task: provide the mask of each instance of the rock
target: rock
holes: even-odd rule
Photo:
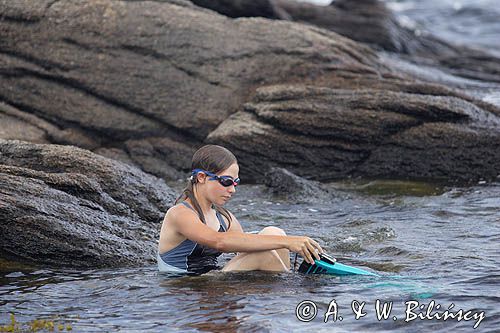
[[[401,26],[392,13],[383,2],[376,0],[340,0],[334,1],[328,6],[323,6],[287,0],[273,0],[276,7],[287,13],[291,20],[310,24],[336,32],[351,39],[372,45],[385,50],[399,53],[414,54],[424,48],[426,52],[437,53],[449,52],[453,50],[452,46],[431,36],[416,36],[415,32]]]
[[[184,1],[75,1],[0,1],[0,27],[3,37],[0,43],[0,120],[9,125],[9,129],[0,131],[0,137],[79,146],[117,159],[169,180],[184,178],[189,166],[192,152],[205,143],[219,143],[234,147],[237,142],[247,144],[234,149],[240,162],[250,168],[245,172],[258,176],[273,166],[285,167],[300,176],[305,175],[302,165],[309,162],[333,169],[321,174],[326,178],[358,175],[387,174],[389,167],[377,157],[376,172],[361,164],[393,138],[394,134],[423,122],[449,122],[460,128],[478,123],[472,115],[498,114],[497,108],[468,96],[465,92],[415,78],[381,57],[371,48],[327,30],[304,24],[259,18],[231,19]],[[297,85],[315,86],[316,91],[335,91],[328,100],[307,108],[315,111],[303,111],[302,98],[306,104],[311,94]],[[441,156],[442,150],[434,150],[434,167],[424,174],[439,177],[454,164]],[[285,100],[280,107],[289,111],[266,111],[265,104],[279,105],[279,101],[256,96],[270,91],[268,87],[279,85],[290,87],[271,94]],[[480,160],[464,164],[477,169],[457,177],[454,171],[448,178],[452,180],[474,177],[482,172],[489,176],[489,167]],[[471,146],[481,146],[483,138],[496,138],[495,124],[476,136],[467,136]],[[414,177],[413,167],[405,167],[393,176]],[[494,159],[497,153],[490,143],[479,149]],[[436,135],[442,132],[442,128],[427,126],[425,134]],[[378,112],[370,112],[371,95],[375,95]],[[411,140],[422,139],[421,147],[428,143],[426,136],[411,136]],[[409,97],[413,104],[407,108],[399,98]],[[458,101],[458,109],[440,104]],[[351,112],[350,103],[356,107],[359,119]],[[415,154],[426,159],[418,165],[428,164],[429,156]],[[234,143],[227,139],[234,135],[238,138]],[[365,1],[358,6],[367,6],[374,3]],[[250,137],[262,141],[247,143]],[[343,123],[343,118],[352,120],[352,124]],[[340,125],[335,125],[328,117],[333,117]],[[413,148],[401,150],[413,154]],[[381,6],[377,13],[385,13]],[[275,148],[263,152],[267,146]],[[245,131],[236,133],[241,126]]]
[[[422,33],[419,29],[402,26],[382,1],[376,0],[341,0],[333,1],[328,7],[286,0],[273,0],[275,6],[288,17],[294,21],[307,23],[333,31],[350,38],[389,51],[407,55],[407,59],[426,66],[432,65],[445,70],[454,75],[472,79],[500,83],[500,59],[484,50],[478,50],[443,40],[428,33]]]
[[[210,0],[191,0],[195,5],[213,10],[219,13],[233,18],[242,17],[262,17],[274,19],[277,18],[281,18],[278,12],[278,8],[275,8],[272,1],[268,0],[220,0],[216,1]]]
[[[208,141],[221,143],[233,151],[241,160],[242,177],[256,179],[264,174],[273,166],[284,166],[297,175],[325,181],[354,176],[393,178],[435,179],[450,182],[473,182],[483,177],[493,180],[500,165],[500,152],[496,148],[500,143],[500,119],[498,110],[490,112],[458,97],[382,91],[369,89],[356,91],[293,85],[281,85],[258,89],[254,102],[246,104],[244,110],[233,115],[209,135]]]
[[[376,48],[401,54],[408,55],[408,59],[425,66],[433,65],[440,68],[444,68],[452,74],[466,78],[491,82],[500,82],[500,58],[483,50],[478,50],[468,47],[456,45],[414,28],[403,26],[381,0],[335,0],[328,6],[323,6],[290,0],[260,0],[258,6],[252,5],[250,1],[241,1],[233,2],[225,0],[208,1],[198,0],[191,0],[197,5],[211,9],[231,17],[243,17],[256,16],[274,19],[284,19],[309,24],[330,30],[357,41],[369,44]]]
[[[2,236],[1,252],[4,259],[30,264],[80,268],[111,267],[151,263],[156,257],[157,241],[162,218],[174,200],[174,193],[162,180],[144,173],[138,169],[75,147],[29,143],[18,141],[0,140],[0,228]]]
[[[333,196],[317,182],[307,180],[294,174],[283,168],[272,168],[263,176],[264,183],[272,194],[290,203],[295,203],[314,202],[328,200],[333,198]]]
[[[194,146],[186,143],[160,137],[152,137],[147,139],[137,140],[128,140],[125,144],[126,150],[136,164],[143,170],[147,172],[169,180],[175,180],[187,178],[190,173],[191,159],[196,150]]]
[[[3,36],[0,50],[0,99],[11,109],[17,109],[17,120],[26,122],[26,127],[35,126],[45,132],[25,137],[4,132],[4,138],[33,139],[38,141],[74,145],[102,152],[111,147],[132,154],[138,149],[127,149],[129,140],[150,142],[164,139],[187,145],[191,149],[201,145],[206,136],[239,107],[259,85],[292,81],[309,82],[336,76],[336,71],[342,68],[342,75],[378,77],[377,68],[382,68],[371,51],[335,34],[286,22],[251,19],[234,21],[210,11],[175,1],[94,1],[83,4],[78,1],[39,1],[34,6],[31,1],[0,2],[0,26]],[[164,165],[173,159],[156,151],[153,156],[142,154],[147,150],[141,149],[139,154],[128,158],[160,176],[167,176],[176,172],[161,172],[151,166],[158,159]],[[191,166],[183,164],[180,171],[177,166],[170,166],[180,172]]]

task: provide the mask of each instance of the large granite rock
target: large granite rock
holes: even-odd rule
[[[162,218],[174,199],[173,191],[162,180],[143,172],[138,169],[75,147],[54,145],[38,144],[0,139],[0,229],[2,237],[0,256],[5,259],[37,265],[64,266],[80,268],[108,267],[149,264],[156,258],[157,242]]]
[[[356,76],[377,76],[380,65],[371,51],[335,34],[286,22],[251,19],[234,21],[217,14],[180,1],[145,2],[141,1],[25,1],[0,1],[0,27],[3,37],[0,41],[0,99],[4,104],[0,109],[1,121],[23,123],[28,129],[1,133],[3,138],[76,145],[138,165],[160,176],[176,174],[172,171],[158,172],[150,166],[153,159],[164,163],[172,159],[164,152],[179,151],[191,153],[200,146],[207,135],[252,95],[255,87],[265,84],[295,81],[310,82],[323,78],[327,81],[338,74]],[[183,163],[183,172],[190,166]]]
[[[369,89],[355,91],[294,85],[260,87],[253,103],[246,104],[244,109],[229,118],[207,137],[209,141],[222,143],[241,157],[242,170],[247,170],[254,179],[269,170],[270,166],[286,167],[293,173],[316,180],[330,180],[352,176],[412,178],[424,178],[455,182],[477,181],[482,178],[495,179],[500,171],[500,152],[497,148],[500,144],[500,120],[498,110],[487,111],[461,98],[450,96],[436,96],[413,93],[392,92]]]
[[[440,140],[443,128],[433,123],[466,127],[481,123],[470,115],[461,115],[462,108],[471,108],[494,119],[499,110],[456,89],[415,79],[379,56],[373,49],[327,30],[287,21],[258,18],[232,19],[182,0],[150,1],[56,1],[2,0],[0,4],[0,103],[1,138],[79,146],[138,167],[163,179],[184,178],[190,166],[189,161],[195,149],[207,142],[221,143],[233,148],[242,164],[242,177],[249,179],[273,166],[285,167],[301,176],[305,175],[301,165],[309,162],[332,168],[320,176],[327,179],[351,175],[423,176],[453,180],[492,176],[491,165],[497,165],[497,153],[488,142],[495,142],[498,133],[496,124],[466,136],[470,147],[477,147],[491,159],[476,159],[476,153],[461,149],[462,165],[448,176],[444,174],[456,164],[456,156],[446,153],[452,129]],[[282,118],[259,110],[271,102],[259,97],[270,86],[278,84],[291,87],[279,93],[283,101],[280,105]],[[310,94],[300,94],[299,84],[313,86],[319,91],[335,91],[318,106],[311,105],[312,112],[301,110],[303,104],[310,103]],[[392,141],[396,134],[410,134],[410,128],[425,129],[425,135],[407,137],[411,145],[428,154],[415,154],[413,149],[402,149]],[[436,100],[458,101],[459,107],[436,107]],[[435,145],[445,144],[445,149],[427,150],[429,136],[435,138]],[[420,173],[411,165],[400,168],[400,161],[411,161],[417,158]],[[377,111],[373,117],[368,114],[363,103],[376,104]],[[405,105],[408,95],[411,101],[418,97],[417,105]],[[352,124],[336,125],[333,121],[349,120]],[[336,115],[337,105],[342,106],[342,116]],[[361,102],[359,111],[349,106]],[[246,102],[252,102],[246,111],[242,111]],[[457,129],[460,141],[464,132]],[[240,125],[247,129],[238,133]],[[380,125],[382,114],[386,123]],[[351,96],[347,104],[344,95]],[[235,141],[227,140],[235,135]]]
[[[417,28],[402,25],[381,0],[335,0],[328,6],[323,6],[291,0],[259,0],[258,6],[251,1],[242,0],[233,2],[225,0],[214,0],[210,1],[192,0],[197,5],[211,9],[231,17],[244,17],[253,16],[266,17],[272,19],[282,19],[309,24],[333,31],[357,41],[369,44],[374,47],[404,55],[413,62],[427,66],[435,66],[455,75],[471,79],[500,83],[500,59],[492,54],[485,51],[457,45],[423,32]]]

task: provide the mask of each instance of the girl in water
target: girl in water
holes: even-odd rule
[[[307,236],[288,236],[282,229],[275,227],[265,227],[257,234],[245,233],[235,216],[223,207],[235,192],[239,181],[239,167],[235,156],[226,148],[216,145],[205,145],[194,153],[192,160],[192,173],[187,186],[174,205],[167,212],[161,228],[157,260],[159,270],[169,272],[202,274],[214,269],[221,269],[217,265],[217,257],[224,252],[239,252],[222,269],[222,271],[246,271],[253,270],[276,271],[290,271],[290,251],[300,254],[309,263],[314,264],[314,259],[318,259],[323,250],[317,242]]]

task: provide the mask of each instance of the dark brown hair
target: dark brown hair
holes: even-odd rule
[[[191,170],[200,169],[208,171],[216,174],[226,169],[237,162],[236,156],[227,149],[218,145],[205,145],[195,152],[192,158]],[[188,180],[187,186],[183,189],[182,193],[175,202],[175,204],[188,198],[193,204],[194,208],[202,222],[206,224],[206,220],[199,204],[194,195],[193,189],[198,177],[194,176]],[[215,210],[224,216],[229,222],[228,229],[230,228],[231,222],[231,217],[228,210],[220,206],[214,204]]]

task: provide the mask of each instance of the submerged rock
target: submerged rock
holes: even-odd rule
[[[301,202],[314,202],[332,199],[333,195],[331,194],[318,183],[317,182],[308,180],[298,176],[283,168],[272,168],[263,176],[264,183],[272,194],[288,202],[296,203]]]
[[[0,140],[0,227],[2,236],[1,255],[4,259],[31,264],[81,268],[110,267],[130,265],[144,265],[156,258],[156,245],[162,218],[174,199],[173,191],[162,180],[144,173],[138,169],[75,147],[29,143],[18,141]]]

